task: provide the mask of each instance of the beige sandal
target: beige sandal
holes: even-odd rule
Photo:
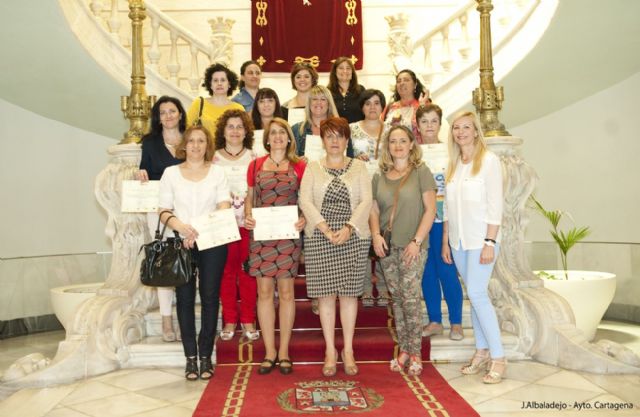
[[[484,350],[480,353],[481,351],[476,350],[476,351],[468,364],[463,366],[461,369],[461,373],[467,375],[477,374],[482,369],[487,367],[490,361],[489,352]]]
[[[503,378],[504,373],[506,372],[506,368],[507,362],[506,358],[503,358],[499,360],[492,360],[489,369],[483,378],[483,382],[486,384],[497,384],[501,382]]]

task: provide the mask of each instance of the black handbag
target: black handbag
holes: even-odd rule
[[[184,247],[183,242],[177,231],[174,231],[174,237],[167,237],[164,241],[162,238],[166,229],[168,221],[175,216],[170,216],[165,223],[161,233],[160,230],[160,219],[162,212],[159,217],[155,233],[155,238],[152,242],[142,245],[140,250],[144,250],[145,256],[140,268],[140,278],[143,285],[155,287],[178,287],[188,283],[194,278],[196,271],[195,259],[191,250]]]

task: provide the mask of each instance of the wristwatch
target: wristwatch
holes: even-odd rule
[[[423,240],[416,237],[415,236],[413,240],[412,238],[412,242],[416,243],[417,246],[420,247],[423,241]]]

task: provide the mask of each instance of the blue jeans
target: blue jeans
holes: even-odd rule
[[[462,311],[463,295],[455,264],[448,264],[443,261],[441,256],[442,246],[443,223],[434,223],[429,234],[429,241],[428,256],[423,275],[422,284],[422,289],[430,322],[442,323],[441,301],[443,292],[449,311],[449,320],[450,324],[461,324],[462,318]]]
[[[219,290],[227,255],[227,246],[224,245],[200,251],[193,249],[194,254],[198,263],[198,277],[199,283],[198,287],[201,303],[201,328],[196,342],[195,309],[196,279],[192,280],[187,284],[176,288],[176,308],[185,356],[190,357],[196,356],[205,357],[211,357],[213,349],[213,344],[217,329],[219,306]]]
[[[494,261],[490,264],[480,264],[480,254],[482,249],[463,250],[461,245],[459,250],[452,249],[452,255],[459,272],[467,289],[467,293],[471,304],[471,316],[476,342],[476,349],[489,349],[492,358],[500,358],[504,357],[499,325],[495,311],[488,294],[488,285],[499,250],[500,245],[496,244]]]

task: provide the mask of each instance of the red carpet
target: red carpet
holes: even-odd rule
[[[387,362],[393,358],[395,345],[393,334],[394,330],[393,325],[392,309],[379,307],[365,308],[359,305],[354,342],[354,352],[357,361],[382,361]],[[293,333],[289,350],[293,362],[321,362],[324,357],[324,341],[320,327],[319,317],[311,312],[311,302],[306,296],[305,279],[297,278],[295,284],[296,314]],[[223,341],[218,339],[216,345],[216,356],[218,364],[260,363],[265,354],[264,346],[261,339],[251,342],[239,336],[241,332],[237,330],[236,335],[232,341]],[[340,352],[342,345],[341,324],[337,313],[336,318],[336,347]],[[427,361],[430,357],[430,338],[424,338],[422,348],[422,360]],[[276,320],[276,330],[278,325]]]
[[[286,377],[276,370],[268,375],[258,375],[256,365],[217,366],[215,376],[207,386],[193,415],[197,417],[228,416],[242,417],[275,416],[290,416],[297,414],[330,415],[365,412],[366,417],[418,416],[422,415],[460,417],[479,416],[449,385],[430,363],[424,363],[425,368],[421,378],[390,372],[386,364],[359,364],[360,374],[354,377],[347,377],[340,367],[336,377],[328,378],[321,376],[321,365],[295,366],[294,372]]]

